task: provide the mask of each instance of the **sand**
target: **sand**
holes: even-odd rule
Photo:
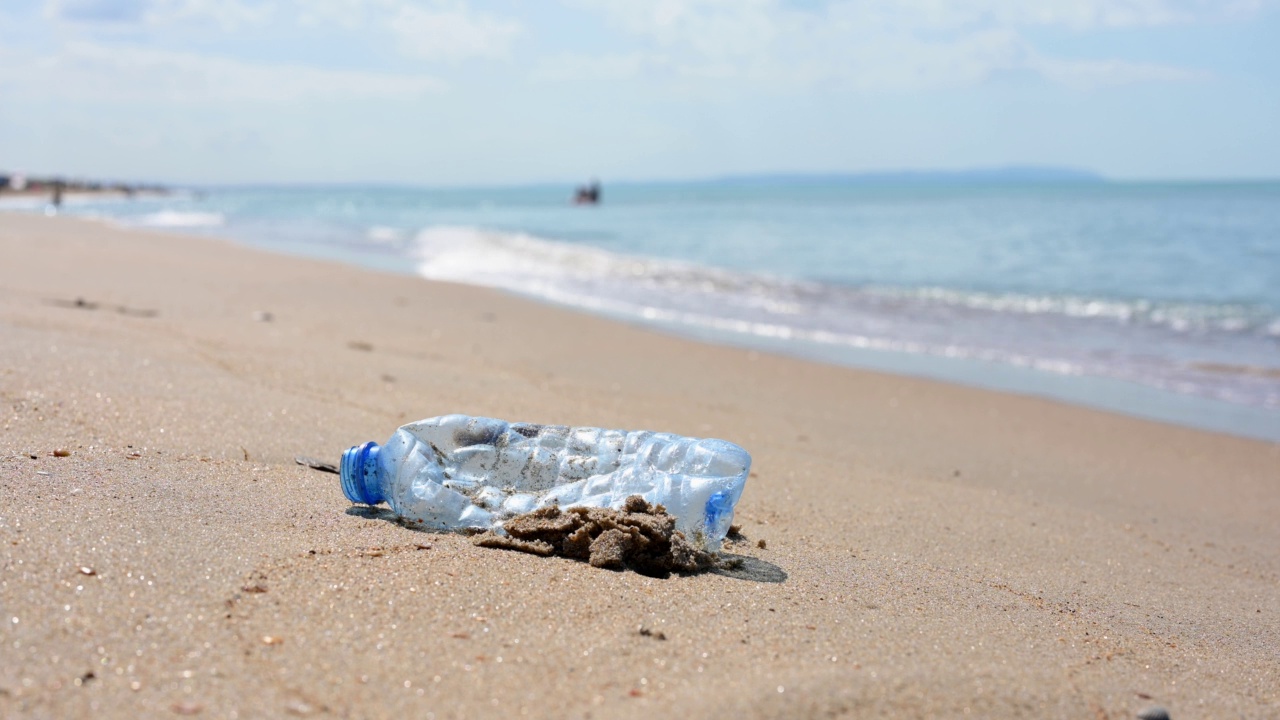
[[[69,219],[0,214],[0,717],[743,717],[1130,717],[1155,704],[1180,718],[1280,715],[1280,446],[1143,421],[1051,402],[700,344],[487,291],[267,254],[223,242],[130,231]],[[344,500],[336,476],[295,463],[298,455],[334,461],[348,445],[386,438],[401,423],[452,411],[534,422],[668,431],[733,440],[752,452],[755,464],[738,512],[744,573],[654,576],[595,568],[579,560],[480,548],[465,537],[413,531]]]

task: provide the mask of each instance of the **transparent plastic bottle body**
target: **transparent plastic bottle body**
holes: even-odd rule
[[[717,550],[729,528],[750,468],[750,455],[740,447],[722,440],[689,438],[665,433],[514,423],[488,418],[450,414],[401,426],[384,447],[371,442],[344,452],[341,471],[344,494],[353,502],[375,505],[385,502],[404,520],[435,530],[501,529],[504,520],[548,505],[620,508],[628,496],[640,495],[649,503],[664,505],[686,537],[708,550]]]

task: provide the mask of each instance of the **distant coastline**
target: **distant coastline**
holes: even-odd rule
[[[91,180],[58,176],[32,176],[21,173],[0,171],[0,198],[35,198],[49,196],[59,202],[64,196],[122,196],[129,197],[142,193],[153,195],[170,193],[170,189],[160,184]]]
[[[1043,166],[1010,166],[1004,167],[951,170],[910,170],[851,173],[770,173],[723,176],[703,181],[709,183],[733,185],[864,184],[869,185],[924,184],[1087,183],[1106,183],[1108,179],[1093,171],[1078,168]]]

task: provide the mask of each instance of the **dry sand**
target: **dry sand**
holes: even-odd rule
[[[121,230],[76,220],[0,216],[0,717],[267,717],[772,717],[889,716],[1126,718],[1153,704],[1183,717],[1280,717],[1280,446],[1137,420],[1050,402],[699,344],[482,290],[269,255],[227,243]],[[349,506],[334,476],[294,464],[296,454],[335,459],[349,445],[386,438],[401,423],[450,411],[561,424],[653,429],[729,439],[752,451],[756,464],[737,514],[747,540],[729,549],[745,557],[742,574],[655,577],[596,569],[583,562],[475,547],[467,537],[416,532]]]

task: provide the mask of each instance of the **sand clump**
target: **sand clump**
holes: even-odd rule
[[[662,505],[650,505],[639,494],[628,498],[621,509],[574,507],[563,510],[555,506],[543,508],[513,518],[504,524],[506,536],[487,531],[472,540],[478,546],[521,551],[545,557],[554,555],[586,560],[594,567],[612,569],[631,569],[644,574],[661,575],[673,572],[695,572],[717,566],[717,556],[700,549],[675,528],[675,520]]]

